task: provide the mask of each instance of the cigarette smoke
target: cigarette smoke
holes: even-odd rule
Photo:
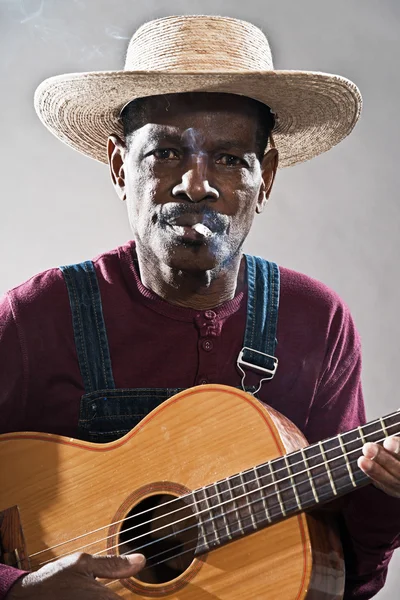
[[[82,0],[57,1],[53,0],[0,0],[0,23],[6,29],[15,28],[15,23],[22,29],[17,34],[27,36],[35,40],[39,40],[46,45],[51,46],[55,53],[61,47],[65,59],[71,58],[74,64],[79,63],[88,65],[93,60],[106,58],[107,62],[103,65],[95,64],[94,69],[120,68],[121,64],[109,64],[110,57],[116,57],[117,62],[119,53],[123,58],[126,48],[126,43],[130,38],[127,31],[109,20],[98,26],[98,31],[91,31],[87,26],[94,21],[90,14],[95,3]],[[89,43],[94,36],[99,43]],[[16,39],[15,33],[11,41]]]
[[[201,150],[201,144],[203,140],[203,137],[201,133],[193,128],[187,128],[182,135],[182,140],[185,145],[187,145],[196,164],[197,171],[199,172],[199,176],[203,179],[205,179],[207,174],[207,159],[208,161],[207,153],[203,150]]]

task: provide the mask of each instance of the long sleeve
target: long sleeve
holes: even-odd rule
[[[346,564],[346,584],[344,600],[367,600],[373,597],[385,584],[389,562],[395,549],[400,547],[400,501],[385,494],[372,485],[349,495],[342,511],[340,526]]]
[[[26,399],[26,362],[27,358],[22,349],[22,332],[18,329],[15,321],[11,303],[8,295],[0,299],[0,434],[11,431],[16,431],[20,429],[25,409]]]
[[[14,320],[10,304],[6,296],[0,302],[0,433],[12,430],[14,425],[18,422],[18,418],[22,411],[24,379],[23,372],[23,363],[17,329]],[[0,564],[0,600],[4,599],[12,586],[25,572],[20,570]],[[2,485],[7,485],[7,482],[2,482]]]
[[[369,600],[384,586],[389,562],[394,550],[400,546],[400,500],[389,496],[372,485],[351,493],[343,499],[339,522],[345,559],[346,575],[345,600]],[[338,338],[327,358],[326,367],[320,383],[310,416],[306,434],[310,442],[330,436],[334,431],[341,432],[354,428],[366,422],[361,380],[361,353],[360,344],[351,318],[349,314],[343,316],[342,324]]]
[[[5,600],[6,597],[11,588],[18,579],[22,576],[26,574],[26,572],[21,570],[10,567],[0,564],[0,600]]]

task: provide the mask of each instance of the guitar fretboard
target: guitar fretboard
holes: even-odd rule
[[[330,501],[370,482],[369,478],[357,467],[357,461],[365,442],[382,443],[385,437],[400,434],[400,413],[399,411],[350,431],[270,461],[201,488],[192,492],[193,503],[196,509],[200,535],[196,553],[201,554],[310,508]]]

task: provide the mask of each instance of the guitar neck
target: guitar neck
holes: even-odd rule
[[[368,484],[371,480],[357,467],[357,460],[361,453],[362,446],[367,442],[382,443],[386,437],[400,434],[400,412],[397,411],[385,417],[268,462],[195,490],[192,494],[193,503],[196,508],[200,534],[197,554],[201,554],[308,509],[324,504],[355,489]]]

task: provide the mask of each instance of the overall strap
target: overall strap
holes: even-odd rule
[[[259,388],[264,380],[272,379],[277,369],[278,361],[274,354],[277,342],[276,336],[279,304],[280,276],[278,265],[256,256],[245,255],[247,269],[248,291],[247,316],[244,345],[239,355],[237,363],[243,374],[242,385],[244,381],[245,375],[244,369],[250,369],[256,371],[262,375]]]
[[[78,264],[59,267],[63,274],[68,292],[71,309],[74,335],[78,359],[86,393],[104,389],[115,389],[107,336],[103,313],[99,286],[93,263],[89,261]]]

